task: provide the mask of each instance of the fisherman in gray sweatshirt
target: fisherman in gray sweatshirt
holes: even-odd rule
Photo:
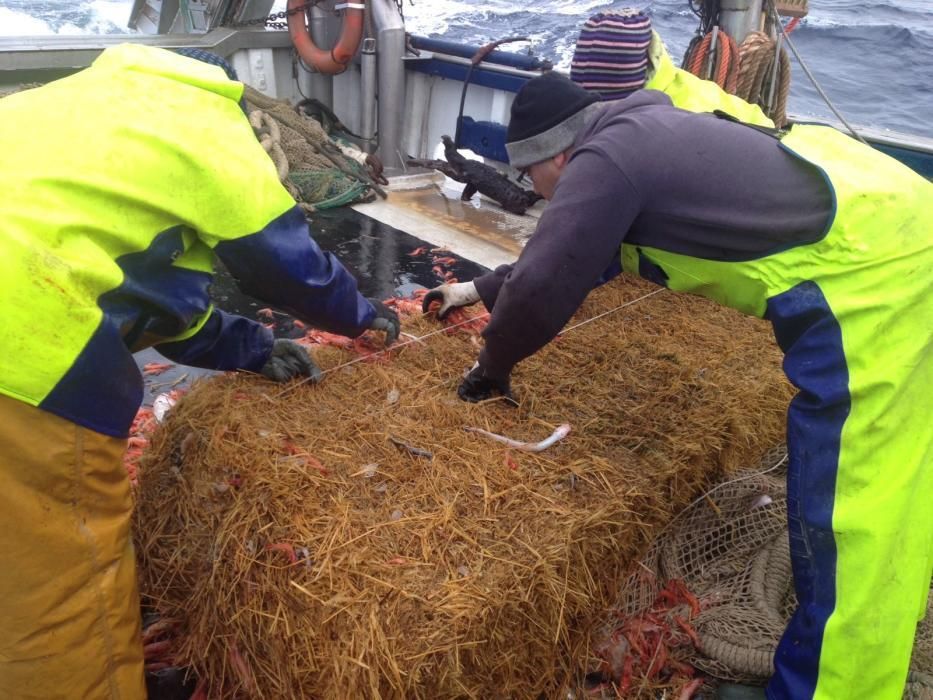
[[[777,248],[818,240],[830,221],[833,209],[832,192],[818,169],[782,150],[774,137],[710,114],[697,114],[674,108],[665,93],[642,89],[624,100],[607,103],[555,72],[527,82],[513,104],[506,144],[512,166],[528,173],[537,192],[550,201],[518,261],[469,282],[438,287],[425,297],[425,310],[434,300],[442,303],[437,315],[443,317],[452,308],[480,301],[492,312],[478,366],[459,394],[466,400],[481,400],[508,390],[511,368],[555,338],[595,285],[621,270],[619,253],[622,242],[666,248],[691,255],[722,260],[753,259]]]
[[[923,615],[933,561],[933,511],[927,501],[933,490],[933,434],[927,423],[933,404],[933,209],[933,186],[901,164],[827,126],[797,125],[785,133],[735,122],[724,115],[690,113],[673,107],[667,95],[645,89],[615,103],[597,104],[597,97],[553,72],[530,80],[515,97],[506,139],[511,165],[529,173],[536,191],[550,201],[518,261],[469,282],[441,286],[425,296],[425,311],[439,301],[438,315],[481,299],[491,313],[478,361],[459,386],[459,397],[474,402],[501,395],[514,402],[509,379],[515,365],[554,339],[593,288],[621,268],[674,290],[699,294],[770,321],[785,356],[784,370],[799,392],[788,409],[788,522],[798,606],[775,653],[775,672],[767,688],[767,698],[825,698],[896,699],[903,692],[917,620]]]

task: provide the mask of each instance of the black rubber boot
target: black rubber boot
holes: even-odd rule
[[[766,697],[764,688],[755,686],[741,684],[723,683],[717,689],[715,696],[716,700],[765,700]]]

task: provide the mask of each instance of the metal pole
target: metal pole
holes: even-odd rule
[[[779,32],[776,41],[776,47],[770,81],[769,91],[766,104],[766,113],[772,113],[774,106],[774,99],[776,86],[780,64],[780,60],[783,38],[783,32]],[[777,17],[778,27],[780,27],[780,19]]]
[[[748,22],[748,32],[757,31],[762,29],[763,0],[751,0],[749,7]]]
[[[714,26],[711,33],[711,39],[707,63],[703,77],[704,79],[716,82],[716,77],[713,73],[713,68],[715,64],[715,58],[717,46],[719,30],[719,26]]]
[[[759,29],[762,9],[762,0],[722,0],[720,4],[720,27],[740,45],[749,33]]]
[[[371,5],[377,40],[378,112],[377,122],[378,138],[378,155],[387,169],[398,168],[403,165],[401,147],[405,100],[405,72],[402,60],[405,52],[405,34],[404,23],[396,5],[392,0],[372,0]]]
[[[374,141],[376,130],[376,72],[377,68],[376,43],[375,38],[365,38],[362,43],[361,54],[361,93],[362,109],[360,134],[366,142],[363,146],[368,153],[374,149]]]
[[[318,5],[311,6],[310,23],[311,36],[316,46],[323,47],[331,46],[328,34],[328,21],[330,12],[323,9]],[[325,75],[308,66],[313,71],[310,75],[311,89],[311,96],[317,99],[333,110],[333,81],[331,76]]]

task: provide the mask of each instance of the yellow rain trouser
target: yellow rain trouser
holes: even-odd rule
[[[630,244],[623,245],[623,266],[676,290],[697,293],[770,321],[784,354],[784,371],[799,391],[788,410],[788,518],[790,547],[798,605],[775,653],[775,673],[766,691],[770,700],[896,700],[902,697],[918,620],[925,614],[933,563],[933,293],[933,186],[892,159],[828,127],[797,125],[781,139],[781,147],[824,172],[836,209],[824,238],[748,260],[711,260]]]
[[[14,700],[62,698],[88,700],[145,698],[139,603],[130,528],[132,502],[129,483],[121,463],[126,441],[96,433],[25,403],[0,395],[0,654],[0,698]]]

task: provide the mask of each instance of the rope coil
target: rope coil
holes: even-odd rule
[[[782,47],[778,53],[776,42],[765,33],[759,31],[751,32],[739,46],[729,34],[716,27],[702,37],[697,36],[688,48],[682,67],[698,77],[712,81],[724,90],[760,107],[779,129],[786,124],[786,108],[790,84],[790,64],[787,51]],[[777,72],[774,63],[776,54],[778,58]],[[773,104],[768,103],[773,92]]]

